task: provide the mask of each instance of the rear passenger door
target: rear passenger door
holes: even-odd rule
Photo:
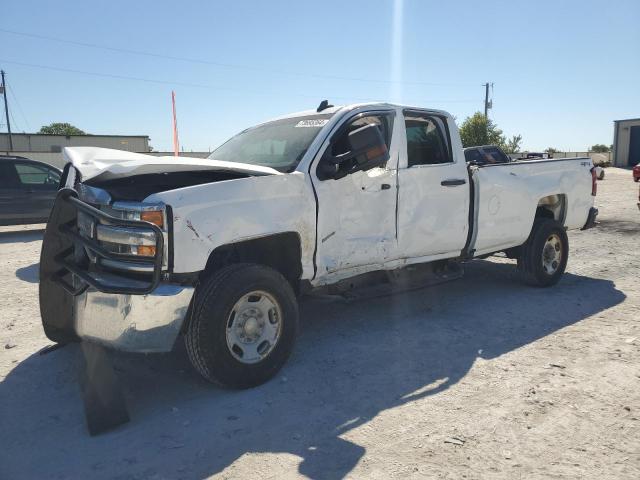
[[[398,218],[398,237],[399,251],[403,257],[415,257],[452,254],[452,256],[458,255],[466,243],[468,228],[469,204],[469,189],[467,169],[464,157],[455,153],[461,150],[461,145],[452,148],[447,118],[436,113],[413,111],[404,111],[406,146],[398,173],[399,183]]]

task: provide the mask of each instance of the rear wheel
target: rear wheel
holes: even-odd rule
[[[518,262],[518,269],[524,281],[530,285],[544,287],[550,286],[557,283],[565,270],[568,258],[569,246],[566,232],[562,224],[553,219],[542,218],[535,221],[529,237],[522,247]]]
[[[288,359],[294,344],[298,326],[298,309],[296,299],[289,282],[278,272],[268,267],[255,264],[237,264],[222,268],[214,273],[201,284],[196,291],[193,311],[185,337],[185,341],[189,357],[196,370],[209,381],[232,388],[249,388],[265,382],[275,375]]]

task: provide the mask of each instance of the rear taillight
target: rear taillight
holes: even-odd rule
[[[596,197],[597,193],[597,179],[596,168],[592,167],[590,171],[591,171],[592,181],[592,190],[591,195]]]

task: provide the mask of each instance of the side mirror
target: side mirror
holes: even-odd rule
[[[386,143],[379,129],[376,125],[370,124],[349,132],[347,138],[349,146],[349,151],[333,157],[329,148],[321,160],[317,173],[320,180],[331,179],[338,179],[357,171],[366,171],[376,167],[385,165],[390,158]]]

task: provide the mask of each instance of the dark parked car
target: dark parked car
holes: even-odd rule
[[[0,156],[0,226],[36,223],[43,223],[47,221],[56,196],[61,175],[61,171],[51,165],[21,157],[13,156]]]
[[[493,145],[481,146],[469,147],[464,149],[465,159],[467,163],[472,163],[477,165],[498,164],[507,163],[511,162],[511,158],[502,151],[500,147]]]

